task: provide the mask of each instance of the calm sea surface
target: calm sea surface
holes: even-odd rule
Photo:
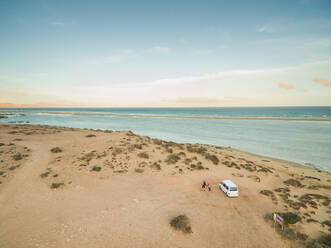
[[[321,121],[265,120],[217,119],[181,118],[188,116],[224,116],[247,117],[277,117],[284,118],[288,117],[311,118],[331,118],[331,107],[247,107],[245,108],[75,108],[19,109],[0,109],[0,115],[2,110],[6,110],[10,112],[2,112],[8,114],[8,118],[0,119],[0,123],[27,122],[31,124],[40,124],[84,128],[120,130],[131,130],[137,134],[185,143],[203,143],[224,146],[228,146],[262,155],[293,161],[331,171],[331,121]],[[146,117],[142,115],[172,115],[178,117]],[[113,116],[104,114],[117,114],[126,116]],[[23,117],[20,113],[24,113]]]

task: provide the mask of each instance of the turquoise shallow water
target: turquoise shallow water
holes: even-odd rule
[[[331,122],[275,120],[201,119],[171,118],[156,117],[104,116],[92,115],[94,116],[62,114],[39,113],[41,111],[80,112],[132,114],[163,115],[175,115],[190,116],[194,115],[219,116],[232,116],[305,117],[331,118],[331,107],[310,107],[296,108],[207,108],[187,109],[183,108],[175,109],[82,109],[47,109],[32,109],[37,112],[25,112],[25,116],[13,115],[5,119],[0,119],[0,123],[17,122],[29,122],[33,124],[41,124],[85,128],[121,130],[131,130],[138,134],[179,142],[200,143],[228,146],[262,155],[293,161],[331,171]]]

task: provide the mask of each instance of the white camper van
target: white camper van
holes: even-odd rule
[[[238,197],[239,195],[239,193],[238,188],[236,184],[230,180],[225,180],[219,183],[219,188],[229,197]]]

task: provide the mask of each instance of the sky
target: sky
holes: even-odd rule
[[[106,107],[171,107],[246,106],[331,106],[331,0],[228,1],[172,0],[136,1],[32,0],[28,1],[2,0],[0,4],[0,106],[21,106]]]

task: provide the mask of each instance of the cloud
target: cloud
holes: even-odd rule
[[[330,81],[327,79],[318,77],[313,80],[317,83],[319,83],[325,86],[331,86],[331,81]]]
[[[199,49],[195,51],[194,50],[194,54],[201,55],[207,55],[212,53],[212,50],[210,49]]]
[[[167,54],[169,53],[171,49],[169,47],[161,46],[155,46],[150,49],[150,50],[152,53],[161,54]]]
[[[129,49],[125,50],[115,51],[111,54],[108,56],[97,59],[96,59],[85,61],[86,64],[95,65],[109,64],[114,63],[118,63],[130,60],[146,55],[164,55],[169,54],[171,50],[169,47],[159,46],[154,46],[152,47],[147,49],[141,50],[133,50]]]
[[[270,27],[264,26],[262,26],[256,30],[256,32],[263,33],[274,33],[275,31],[276,30]]]
[[[96,65],[108,64],[113,63],[117,63],[129,60],[136,58],[141,55],[139,52],[132,50],[122,50],[124,51],[119,51],[115,52],[110,55],[106,57],[94,60],[91,60],[86,62],[87,64]]]
[[[42,108],[59,107],[75,107],[80,106],[82,105],[68,104],[62,104],[54,103],[42,102],[27,104],[19,104],[8,102],[0,102],[0,108]]]
[[[58,27],[62,26],[62,27],[66,26],[70,26],[74,24],[74,23],[73,21],[69,21],[55,20],[57,21],[52,21],[50,24],[53,26],[58,26]]]
[[[295,88],[291,83],[287,82],[282,82],[278,83],[279,88],[290,89],[294,89]]]
[[[287,69],[281,69],[275,68],[273,69],[253,70],[237,70],[227,71],[212,73],[205,74],[198,76],[187,76],[172,78],[166,78],[157,80],[152,82],[154,84],[169,84],[174,83],[172,84],[181,83],[187,83],[200,81],[213,80],[225,77],[239,76],[254,75],[262,74],[267,73],[280,72],[285,70]]]
[[[219,106],[230,105],[236,103],[239,99],[232,97],[225,96],[221,97],[179,97],[175,99],[170,99],[164,100],[161,102],[166,103],[167,106],[175,106],[194,107],[198,107],[196,106],[205,107]]]

